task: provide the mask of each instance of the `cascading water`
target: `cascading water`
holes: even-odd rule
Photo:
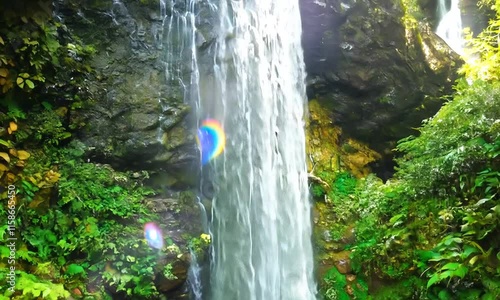
[[[209,299],[276,300],[304,300],[315,299],[315,286],[313,278],[313,258],[311,240],[310,209],[305,156],[304,109],[306,105],[304,64],[301,43],[301,26],[298,0],[236,1],[223,0],[217,5],[220,21],[212,75],[201,79],[201,109],[205,116],[221,120],[226,132],[227,142],[224,154],[211,163],[215,193],[212,208],[211,233],[213,237],[211,271],[211,291]]]
[[[463,55],[464,41],[462,31],[463,33],[461,13],[459,6],[460,0],[451,0],[450,10],[447,10],[446,4],[447,0],[439,0],[437,9],[440,20],[436,33],[458,54]]]
[[[210,286],[200,280],[198,263],[194,262],[190,270],[191,299],[234,300],[315,300],[316,287],[313,278],[310,211],[305,156],[304,110],[306,106],[305,75],[301,42],[301,26],[298,0],[195,1],[187,0],[176,2],[162,0],[162,9],[165,13],[167,36],[166,55],[167,81],[180,80],[185,83],[185,73],[180,70],[189,57],[189,85],[185,85],[187,101],[194,106],[199,121],[210,118],[217,120],[223,125],[227,139],[224,153],[202,168],[202,182],[212,181],[214,187],[212,203],[210,231],[212,239]],[[199,64],[196,43],[197,30],[194,17],[199,14],[199,5],[204,5],[215,14],[213,28],[216,37],[206,53],[214,58]],[[175,9],[180,2],[184,9]]]

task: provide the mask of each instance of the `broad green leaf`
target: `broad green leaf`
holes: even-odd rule
[[[25,81],[27,86],[31,89],[33,89],[35,86],[33,82],[31,80],[27,79]]]
[[[445,271],[441,273],[440,274],[439,276],[441,281],[442,280],[444,279],[453,277],[453,271],[451,270],[446,270],[448,271]]]
[[[464,248],[464,250],[462,254],[462,259],[466,259],[467,258],[473,253],[481,252],[476,248],[469,245],[465,245]]]
[[[441,266],[441,270],[453,270],[457,269],[460,265],[459,263],[452,262],[445,264],[442,268]]]
[[[468,272],[468,268],[466,267],[462,264],[460,264],[460,265],[453,273],[454,276],[457,276],[463,279]]]
[[[70,266],[69,264],[67,271],[66,269],[66,274],[70,275],[71,276],[80,274],[85,273],[84,268],[77,264],[71,264]]]
[[[429,280],[427,284],[427,288],[428,288],[435,284],[436,283],[437,283],[441,280],[439,276],[439,273],[435,273]]]

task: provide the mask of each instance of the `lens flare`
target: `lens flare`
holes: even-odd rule
[[[162,233],[161,234],[161,230],[155,223],[149,222],[151,223],[146,223],[144,227],[144,236],[150,246],[157,249],[161,249],[164,245]]]
[[[198,130],[196,140],[201,152],[201,162],[203,166],[219,155],[224,151],[226,139],[224,131],[221,125],[217,120],[211,119],[207,119],[202,122],[201,126]]]

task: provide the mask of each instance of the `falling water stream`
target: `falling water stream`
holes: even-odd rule
[[[462,23],[461,12],[459,6],[460,0],[451,0],[451,4],[448,10],[446,4],[448,0],[439,0],[437,10],[438,11],[439,23],[436,33],[458,54],[463,55],[464,44]]]
[[[249,0],[245,1],[221,1],[218,6],[220,21],[213,68],[213,78],[202,83],[201,109],[206,109],[207,116],[221,120],[226,132],[227,143],[224,155],[212,162],[215,190],[215,196],[213,200],[211,232],[213,239],[211,274],[211,299],[278,300],[306,300],[315,298],[309,200],[305,156],[304,109],[306,105],[304,64],[301,43],[301,25],[298,1],[282,0],[272,0],[266,1]]]
[[[311,237],[310,207],[307,180],[304,121],[306,111],[305,74],[301,44],[301,26],[298,0],[193,1],[185,0],[186,13],[176,12],[174,2],[167,3],[162,0],[162,10],[172,9],[166,20],[167,42],[176,44],[166,45],[167,51],[184,52],[171,47],[185,47],[190,49],[188,101],[194,105],[199,121],[209,118],[218,120],[223,126],[227,139],[224,153],[202,168],[203,181],[210,181],[214,188],[209,229],[212,239],[209,282],[200,282],[199,265],[195,261],[190,271],[191,299],[232,300],[315,300],[316,287],[313,278],[313,259]],[[216,36],[210,49],[208,65],[200,65],[195,47],[197,4],[206,1],[216,16],[213,26]],[[181,59],[167,53],[167,80],[183,76],[177,67]],[[204,289],[201,295],[201,285],[210,287]]]

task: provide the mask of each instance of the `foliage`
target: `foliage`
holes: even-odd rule
[[[469,85],[462,81],[457,84],[454,99],[444,105],[435,116],[424,122],[418,137],[409,137],[399,141],[397,149],[401,154],[397,161],[399,166],[394,178],[384,183],[373,175],[351,184],[346,184],[348,177],[338,177],[339,186],[332,184],[332,199],[339,199],[331,209],[332,215],[350,216],[346,220],[357,219],[355,227],[356,242],[350,245],[352,268],[359,275],[374,278],[389,283],[373,295],[374,299],[399,299],[415,297],[422,299],[493,299],[500,289],[500,241],[496,238],[500,233],[500,108],[497,103],[500,98],[500,83],[477,81]],[[338,288],[324,291],[338,297]],[[416,291],[417,295],[401,291]],[[339,217],[338,221],[346,222]]]
[[[18,252],[18,259],[22,265],[32,265],[38,270],[36,274],[42,275],[53,282],[64,276],[66,284],[97,276],[99,272],[104,272],[104,277],[111,284],[131,295],[142,296],[152,296],[155,292],[153,281],[154,269],[157,265],[157,255],[142,238],[142,230],[135,226],[127,226],[132,222],[142,224],[156,219],[145,210],[141,200],[152,192],[140,186],[140,182],[130,180],[128,175],[116,172],[107,166],[83,162],[81,146],[73,142],[70,147],[60,150],[49,148],[50,157],[37,152],[37,161],[31,161],[17,178],[15,185],[20,187],[18,193],[22,201],[17,204],[28,208],[19,211],[16,219],[21,242]],[[54,171],[47,172],[42,176],[47,166],[58,164],[58,174],[52,182],[57,182],[57,198],[51,200],[50,193],[56,185],[47,185],[47,176]],[[123,274],[118,277],[112,276],[108,269],[116,270],[116,274]],[[46,264],[51,264],[53,269],[43,271]],[[5,253],[6,247],[0,245],[0,253]],[[113,262],[107,266],[104,261]],[[2,216],[6,212],[2,206]]]
[[[349,295],[348,290],[352,291],[353,299],[363,299],[367,299],[368,295],[367,296],[368,286],[364,281],[360,279],[356,279],[352,282],[348,283],[346,275],[341,274],[334,266],[324,275],[323,281],[322,288],[325,300],[347,300],[352,299]]]
[[[467,46],[465,49],[465,57],[468,63],[463,66],[460,72],[468,78],[472,80],[480,79],[485,80],[500,80],[500,43],[499,39],[500,29],[500,0],[483,0],[477,4],[488,7],[495,11],[495,18],[490,19],[488,27],[481,32],[476,38],[473,38],[472,33],[470,30],[466,32],[466,38]]]
[[[174,278],[171,262],[181,251],[171,240],[165,249],[152,250],[144,240],[142,227],[145,223],[158,221],[158,217],[150,212],[143,203],[145,198],[153,194],[152,190],[143,187],[142,179],[128,173],[115,171],[109,166],[85,162],[84,145],[72,140],[74,131],[84,126],[75,111],[91,100],[86,81],[93,73],[88,63],[95,50],[90,46],[84,45],[60,23],[51,18],[51,8],[46,6],[44,1],[29,3],[15,1],[2,7],[0,14],[0,97],[0,182],[2,186],[15,185],[16,224],[17,250],[16,254],[17,280],[16,291],[11,295],[6,286],[0,287],[0,298],[25,299],[68,299],[74,288],[87,295],[112,287],[123,298],[137,299],[158,296],[153,280],[160,275],[170,279]],[[9,255],[9,249],[4,245],[0,245],[0,256],[3,262]],[[7,191],[1,190],[0,197],[2,202],[10,199]],[[7,217],[7,205],[1,205],[0,212],[1,217]],[[0,233],[3,237],[7,233],[7,226],[1,226]],[[2,263],[0,273],[4,272],[6,264]],[[161,256],[170,258],[160,260]]]
[[[10,297],[6,299],[14,299],[12,300],[21,299],[38,299],[39,296],[45,299],[51,300],[66,299],[70,296],[69,292],[65,290],[63,284],[59,283],[54,283],[47,280],[42,280],[38,277],[32,274],[29,274],[23,271],[16,271],[17,284],[14,290],[19,291],[14,294],[8,293],[3,295]],[[2,278],[5,278],[6,273],[0,272]]]
[[[347,286],[347,281],[345,275],[341,274],[336,268],[331,268],[327,273],[324,278],[325,284],[326,285],[325,292],[325,300],[346,300],[350,299],[350,297],[345,290],[346,284]]]
[[[24,107],[31,104],[40,97],[40,90],[44,96],[57,101],[61,101],[61,94],[65,97],[64,101],[70,101],[82,94],[79,82],[91,70],[85,59],[93,54],[95,50],[90,46],[84,46],[70,34],[62,24],[54,21],[50,16],[51,9],[41,2],[37,4],[27,5],[26,11],[19,11],[19,7],[7,5],[2,11],[0,31],[0,96],[5,98],[4,103],[15,101],[18,107]],[[54,99],[56,95],[60,98]]]
[[[402,140],[398,145],[399,151],[404,152],[404,156],[398,160],[399,168],[398,177],[409,181],[422,195],[436,193],[441,196],[461,194],[461,196],[468,199],[472,196],[466,193],[476,194],[480,191],[473,189],[476,175],[469,178],[467,174],[475,174],[489,167],[496,167],[497,158],[500,153],[499,149],[500,125],[498,118],[500,111],[498,100],[500,96],[500,86],[497,82],[489,84],[478,80],[470,87],[462,80],[457,87],[457,92],[453,101],[446,103],[436,116],[426,121],[424,126],[420,129],[419,138],[411,137]]]
[[[405,11],[405,15],[403,19],[404,19],[406,26],[408,26],[411,28],[415,27],[418,23],[418,21],[419,21],[423,20],[425,16],[420,8],[419,4],[417,0],[403,0],[402,3]]]

